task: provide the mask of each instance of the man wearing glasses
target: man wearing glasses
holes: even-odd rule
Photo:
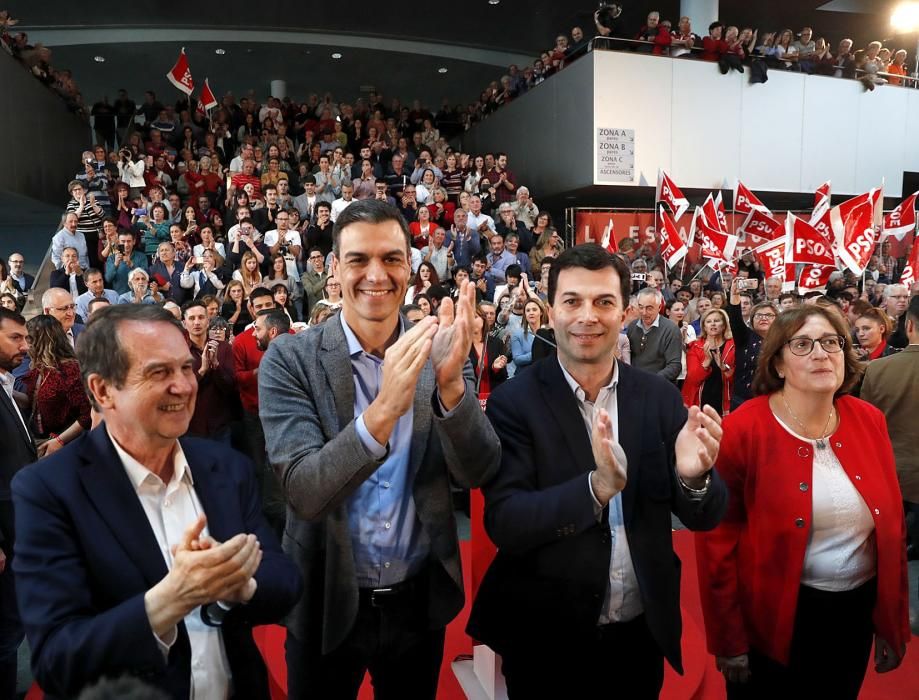
[[[72,296],[68,291],[60,288],[48,288],[41,297],[43,313],[55,317],[61,324],[71,346],[75,347],[76,339],[85,328],[83,324],[75,323],[76,317],[76,305]],[[26,355],[22,360],[21,364],[12,371],[13,377],[17,380],[21,379],[30,369],[30,356]]]
[[[27,294],[31,289],[34,283],[34,277],[24,272],[24,256],[20,253],[13,253],[8,260],[10,271],[10,275],[22,293]]]
[[[325,257],[319,248],[312,248],[309,252],[307,264],[301,279],[304,291],[303,306],[303,318],[308,319],[313,308],[322,295],[328,275],[325,265]]]
[[[908,288],[904,285],[898,284],[890,284],[885,288],[883,298],[885,311],[891,318],[896,319],[897,325],[895,331],[889,336],[888,345],[901,349],[906,347],[909,343],[906,331],[906,319],[905,315],[909,302],[910,297]]]

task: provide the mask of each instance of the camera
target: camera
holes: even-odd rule
[[[285,256],[287,256],[289,252],[289,248],[287,245],[283,245],[281,246],[280,246],[278,251],[280,255]]]
[[[123,255],[125,254],[125,249],[124,245],[120,244],[117,244],[115,248],[117,253],[119,253]]]

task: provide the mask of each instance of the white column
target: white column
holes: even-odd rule
[[[719,18],[719,0],[680,0],[680,15],[689,17],[691,21],[693,30],[698,35],[703,37],[708,34],[708,25]],[[673,22],[674,29],[677,23],[675,18]]]
[[[285,80],[271,80],[270,85],[270,96],[280,99],[286,98],[287,94],[287,86]]]

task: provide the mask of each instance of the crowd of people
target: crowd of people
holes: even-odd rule
[[[27,33],[9,31],[18,24],[19,20],[10,16],[8,11],[0,9],[0,46],[25,66],[36,79],[60,96],[71,110],[78,113],[86,113],[85,104],[70,70],[56,68],[51,64],[52,50],[40,43],[30,44]]]
[[[9,444],[0,465],[0,697],[15,697],[16,655],[26,629],[37,681],[52,695],[73,696],[104,676],[132,675],[178,697],[268,697],[266,671],[251,640],[251,626],[286,621],[289,697],[355,697],[366,670],[383,697],[434,698],[446,628],[464,604],[452,491],[483,487],[488,532],[499,549],[474,602],[468,631],[500,652],[511,698],[578,696],[609,691],[601,669],[619,663],[626,697],[658,697],[665,660],[680,671],[679,564],[673,553],[671,513],[695,532],[708,645],[733,697],[858,697],[873,641],[878,671],[897,668],[909,637],[906,560],[919,554],[915,397],[903,377],[919,375],[919,296],[898,283],[905,264],[882,241],[864,276],[834,272],[824,292],[800,296],[764,275],[752,251],[744,249],[734,269],[669,271],[654,249],[625,240],[616,255],[593,245],[568,247],[505,153],[462,153],[446,144],[439,115],[375,96],[349,106],[315,94],[302,104],[226,96],[210,117],[183,104],[165,106],[149,91],[139,106],[122,90],[109,125],[96,122],[99,143],[81,153],[50,250],[54,269],[38,315],[26,321],[19,314],[35,283],[16,250],[0,261],[0,413]]]

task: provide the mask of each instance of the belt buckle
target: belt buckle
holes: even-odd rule
[[[385,597],[393,592],[393,587],[387,587],[385,588],[380,588],[372,589],[370,593],[370,602],[372,607],[379,608],[385,606]],[[380,598],[378,601],[378,594]]]

